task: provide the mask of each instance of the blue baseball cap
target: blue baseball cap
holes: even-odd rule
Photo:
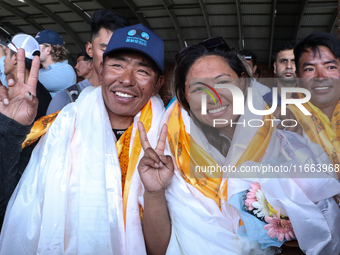
[[[125,50],[130,50],[139,52],[145,55],[155,62],[157,66],[162,73],[164,72],[164,45],[163,40],[148,28],[141,24],[137,24],[135,25],[129,26],[115,30],[111,38],[103,55],[103,60],[110,53],[114,51]]]
[[[63,38],[56,32],[53,30],[49,29],[47,30],[39,31],[35,38],[38,43],[41,44],[45,43],[53,45],[58,45],[62,46],[63,44]]]

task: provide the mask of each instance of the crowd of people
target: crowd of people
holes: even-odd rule
[[[108,10],[96,11],[91,20],[91,42],[86,43],[86,52],[79,53],[75,70],[67,63],[67,51],[60,35],[52,30],[41,31],[35,37],[19,33],[1,47],[4,51],[2,75],[6,76],[6,83],[0,89],[0,221],[2,225],[0,237],[0,254],[248,254],[330,254],[340,254],[340,113],[340,41],[329,34],[321,32],[311,34],[298,42],[287,42],[276,51],[273,68],[277,78],[272,89],[260,83],[255,53],[245,50],[237,51],[222,37],[214,37],[183,49],[174,56],[176,64],[170,78],[173,100],[166,106],[158,94],[164,82],[164,44],[161,38],[142,24],[131,25],[123,16]],[[283,125],[286,120],[297,124],[292,126]],[[265,112],[261,116],[253,110]]]

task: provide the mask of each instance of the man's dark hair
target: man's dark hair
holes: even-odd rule
[[[324,46],[328,48],[333,54],[337,59],[340,59],[340,41],[335,37],[330,34],[323,32],[317,32],[309,35],[303,39],[299,42],[297,44],[294,49],[295,60],[296,66],[296,71],[298,75],[299,73],[299,63],[301,56],[304,52],[308,52],[307,49],[311,49],[315,58],[316,54],[320,54],[319,46]]]
[[[247,57],[251,57],[250,61],[251,59],[254,67],[257,63],[257,56],[254,52],[250,50],[245,49],[239,52],[241,56],[245,58],[247,60],[248,60]]]
[[[91,38],[96,37],[98,34],[101,28],[104,28],[108,30],[113,31],[119,28],[125,27],[130,25],[130,22],[124,17],[120,14],[116,13],[116,12],[104,9],[103,9],[96,11],[93,15],[91,19]]]
[[[274,58],[274,62],[278,61],[277,60],[277,56],[279,52],[289,50],[295,49],[294,48],[296,44],[295,41],[290,41],[288,42],[287,42],[281,45],[277,48],[275,52],[276,52]]]
[[[78,53],[77,59],[82,56],[84,56],[84,59],[82,60],[87,61],[89,60],[92,61],[92,57],[89,56],[86,51],[82,51]]]

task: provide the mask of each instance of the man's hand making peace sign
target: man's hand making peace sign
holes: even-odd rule
[[[158,192],[163,190],[167,187],[171,180],[174,172],[174,167],[173,162],[171,156],[167,155],[165,157],[164,152],[167,135],[167,126],[164,124],[161,131],[159,139],[157,145],[155,149],[152,148],[148,140],[146,132],[144,127],[142,123],[138,121],[138,126],[140,137],[141,144],[144,151],[144,156],[140,161],[138,167],[139,173],[142,181],[147,192]]]
[[[19,49],[17,55],[18,60],[17,63],[18,66],[17,71],[17,79],[16,83],[13,79],[8,79],[8,89],[4,86],[0,86],[0,113],[1,113],[23,125],[27,126],[31,124],[34,120],[36,116],[37,112],[38,104],[38,100],[36,97],[36,89],[40,64],[40,59],[37,55],[33,59],[29,77],[28,78],[27,83],[25,83],[25,52],[23,49]]]
[[[170,240],[171,232],[171,225],[165,195],[165,189],[170,183],[174,173],[174,166],[171,156],[165,156],[164,152],[167,136],[167,127],[164,123],[155,150],[150,145],[143,124],[139,121],[138,126],[140,136],[140,140],[144,151],[144,157],[139,161],[138,169],[142,182],[145,188],[144,196],[143,229],[144,237],[148,254],[165,254]]]

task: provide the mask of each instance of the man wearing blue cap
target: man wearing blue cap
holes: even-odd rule
[[[38,42],[40,46],[41,55],[40,56],[41,63],[43,67],[39,72],[39,81],[47,88],[50,93],[52,97],[57,93],[70,86],[76,83],[76,74],[72,66],[68,64],[67,58],[69,54],[68,50],[65,49],[63,39],[58,33],[53,30],[49,29],[41,31],[37,34],[35,38]]]
[[[100,74],[103,86],[97,88],[89,86],[82,93],[76,102],[65,107],[40,141],[33,153],[29,164],[9,203],[0,239],[0,254],[48,253],[65,254],[146,254],[141,221],[143,201],[143,189],[137,168],[139,160],[144,154],[139,137],[137,122],[143,122],[151,146],[155,147],[160,120],[164,109],[163,103],[159,96],[155,96],[164,81],[164,45],[162,39],[143,25],[139,24],[115,30],[104,53]],[[9,97],[7,106],[0,105],[0,113],[15,102]]]
[[[86,52],[92,59],[93,70],[90,77],[74,85],[73,85],[58,93],[54,96],[47,110],[47,114],[51,114],[56,112],[60,110],[65,106],[70,103],[75,101],[78,97],[83,89],[89,86],[97,87],[101,85],[101,82],[99,77],[100,65],[102,61],[103,54],[114,31],[119,28],[125,27],[130,25],[129,21],[120,14],[110,10],[102,9],[94,13],[91,19],[91,42],[86,43]]]

